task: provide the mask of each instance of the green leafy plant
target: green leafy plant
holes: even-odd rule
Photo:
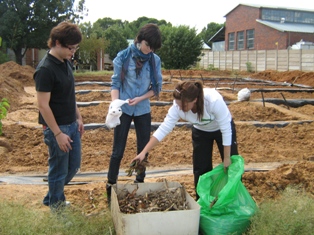
[[[247,72],[253,72],[253,70],[252,63],[250,62],[246,62],[247,70]]]
[[[209,64],[207,69],[210,71],[214,71],[219,69],[217,68],[215,68],[213,64]]]
[[[9,108],[10,108],[9,101],[5,98],[3,98],[0,103],[0,135],[2,135],[2,118],[3,120],[6,116]]]

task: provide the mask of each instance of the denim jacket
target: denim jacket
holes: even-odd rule
[[[151,90],[150,66],[148,62],[144,63],[141,71],[138,77],[136,76],[135,65],[135,61],[132,59],[130,59],[127,73],[125,75],[125,79],[122,85],[121,78],[121,74],[123,62],[123,51],[121,51],[113,61],[114,67],[114,73],[111,78],[112,79],[111,90],[119,90],[119,99],[125,100],[126,99],[131,99],[142,96]],[[138,116],[146,114],[151,112],[150,103],[150,99],[146,99],[134,106],[130,106],[126,104],[122,106],[122,111],[126,114],[132,116]],[[155,60],[157,73],[158,84],[162,84],[161,63],[160,57],[154,53]]]

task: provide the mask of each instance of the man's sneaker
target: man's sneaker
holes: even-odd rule
[[[51,212],[56,214],[59,215],[57,214],[61,214],[67,209],[65,208],[70,207],[71,203],[68,201],[60,201],[52,205],[50,205]]]

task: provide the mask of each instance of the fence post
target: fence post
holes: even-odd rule
[[[231,68],[233,72],[233,61],[234,51],[232,51],[231,62]]]
[[[278,47],[276,50],[275,66],[275,70],[278,71]]]
[[[239,71],[241,71],[241,51],[239,51],[239,62],[238,60]]]
[[[287,49],[287,71],[291,70],[289,69],[290,67],[289,62],[290,64],[290,51],[291,50]],[[290,34],[289,33],[289,35],[290,35]]]
[[[265,50],[265,54],[264,65],[264,70],[267,70],[267,50]]]
[[[218,53],[218,68],[220,71],[220,60],[221,62],[220,54],[220,50]]]
[[[255,72],[257,72],[257,50],[255,50]]]
[[[302,48],[300,48],[299,52],[300,50],[300,55],[299,62],[300,60],[299,65],[299,70],[302,71]]]

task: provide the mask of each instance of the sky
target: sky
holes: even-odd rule
[[[107,17],[114,19],[118,19],[131,22],[136,20],[140,17],[145,16],[149,18],[154,18],[158,20],[164,20],[171,23],[174,26],[185,25],[191,28],[195,27],[199,33],[209,23],[213,22],[221,24],[225,22],[225,18],[224,16],[239,4],[252,4],[283,7],[288,7],[314,10],[314,1],[308,0],[244,0],[240,1],[236,0],[194,0],[190,1],[180,0],[162,0],[150,1],[112,0],[108,1],[94,0],[85,0],[86,6],[89,10],[88,16],[85,16],[83,22],[89,22],[93,23],[99,19]]]

